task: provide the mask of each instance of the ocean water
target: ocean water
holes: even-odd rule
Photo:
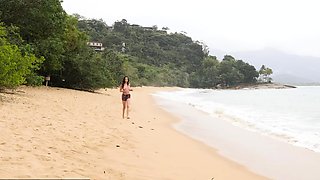
[[[242,128],[276,138],[291,144],[309,149],[316,152],[320,152],[320,86],[301,86],[294,89],[267,89],[221,90],[199,89],[182,89],[172,92],[160,92],[153,95],[164,100],[170,100],[170,102],[176,102],[198,110],[214,118],[225,121]],[[210,125],[206,125],[206,130],[210,132]]]

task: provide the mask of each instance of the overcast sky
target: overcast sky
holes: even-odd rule
[[[214,50],[219,50],[229,53],[240,51],[256,50],[266,48],[275,48],[290,53],[320,57],[320,1],[316,0],[188,0],[87,0],[66,0],[61,4],[68,14],[72,14],[76,13],[88,18],[92,18],[103,19],[109,26],[118,20],[125,19],[131,24],[138,24],[144,26],[151,26],[156,25],[160,28],[167,27],[172,31],[180,32],[184,31],[195,40],[203,41],[210,47],[212,55]]]

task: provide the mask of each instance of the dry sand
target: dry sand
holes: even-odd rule
[[[215,150],[185,136],[174,130],[171,125],[179,120],[159,108],[154,101],[150,93],[170,89],[145,87],[141,88],[133,88],[131,106],[131,119],[121,119],[122,106],[119,91],[115,89],[102,90],[97,93],[93,93],[57,88],[48,88],[44,87],[36,88],[22,87],[14,94],[0,94],[0,178],[76,178],[85,177],[98,180],[119,179],[164,179],[185,180],[189,179],[212,180],[237,180],[266,179],[249,171],[244,167],[219,155]]]

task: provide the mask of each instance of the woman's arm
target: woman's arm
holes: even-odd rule
[[[120,86],[122,85],[119,86],[120,92],[123,92],[123,88]]]

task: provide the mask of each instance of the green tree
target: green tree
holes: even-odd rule
[[[76,54],[81,51],[82,51],[83,48],[86,48],[89,37],[87,36],[85,32],[79,30],[78,27],[78,20],[76,17],[72,16],[67,16],[66,21],[66,26],[62,40],[63,40],[64,44],[63,48],[64,48],[65,53],[64,56],[72,55]]]
[[[242,82],[243,82],[244,76],[237,68],[236,63],[237,62],[234,57],[233,57],[229,55],[225,55],[222,61],[219,65],[220,83],[225,86],[233,86]]]
[[[260,79],[260,81],[265,82],[269,82],[269,84],[272,80],[271,76],[270,78],[271,73],[272,75],[273,73],[272,69],[267,67],[264,65],[262,65],[259,71]]]
[[[237,60],[236,65],[237,69],[241,72],[240,73],[244,75],[243,80],[242,82],[245,83],[254,83],[256,82],[258,77],[259,77],[259,73],[256,71],[255,67],[241,60]]]
[[[17,45],[13,45],[8,42],[6,28],[0,23],[0,89],[7,88],[14,88],[26,82],[26,77],[31,74],[32,74],[33,70],[37,69],[39,65],[43,60],[35,57],[35,55],[31,53],[26,51],[22,53]]]
[[[100,88],[113,87],[119,85],[119,80],[123,74],[123,61],[122,57],[118,54],[112,51],[106,52],[102,54],[97,53],[90,49],[84,50],[85,51],[80,52],[74,57],[64,62],[64,70],[62,74],[63,81],[59,85],[65,87],[86,90],[95,90]]]
[[[218,68],[219,66],[219,62],[215,56],[209,56],[205,58],[200,69],[191,75],[191,82],[190,82],[192,87],[197,87],[208,88],[215,87],[219,82],[220,81],[219,76],[219,72]]]
[[[61,0],[18,0],[20,1],[12,0],[0,0],[0,19],[7,25],[13,25],[18,27],[20,31],[20,34],[25,43],[32,45],[35,53],[37,57],[44,57],[45,61],[42,66],[41,71],[43,75],[50,75],[55,73],[62,69],[62,55],[64,51],[62,38],[65,30],[66,24],[66,18],[67,16],[61,5]]]
[[[65,25],[65,20],[66,14],[61,5],[61,0],[17,0],[0,0],[0,18],[4,23],[8,25],[12,24],[20,28],[21,36],[27,43],[36,42],[42,39],[46,39],[63,33]]]
[[[127,31],[128,25],[127,20],[123,19],[120,21],[116,21],[114,24],[114,31],[116,32],[123,33],[123,34],[127,33]]]

